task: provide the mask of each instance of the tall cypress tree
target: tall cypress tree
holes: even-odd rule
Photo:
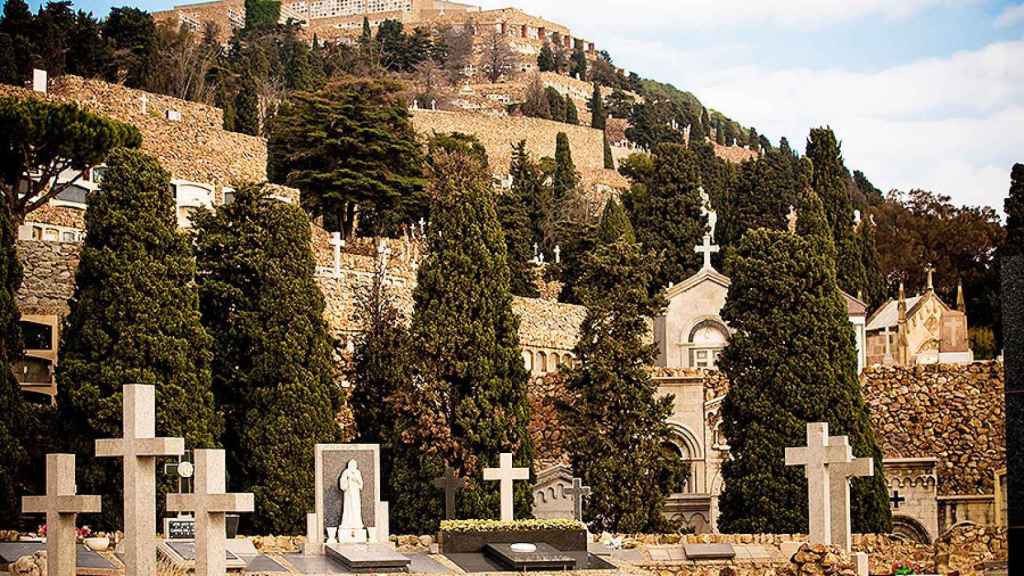
[[[656,147],[653,159],[654,166],[645,185],[634,188],[629,197],[632,220],[639,240],[646,250],[654,252],[659,259],[659,270],[651,278],[652,283],[648,287],[652,294],[672,283],[682,282],[700,268],[700,258],[692,248],[699,245],[707,228],[707,223],[701,212],[702,201],[699,192],[701,181],[698,160],[694,152],[679,144],[662,143]]]
[[[559,132],[556,137],[555,168],[553,179],[553,188],[554,198],[557,203],[561,203],[570,197],[575,190],[579,182],[579,177],[574,164],[568,136],[563,132]]]
[[[1008,196],[1004,203],[1004,209],[1007,215],[1006,226],[1007,237],[1004,246],[1004,253],[1006,257],[1024,254],[1024,164],[1018,164],[1013,165],[1011,173],[1011,185]]]
[[[620,203],[611,197],[605,205],[598,228],[597,235],[598,242],[605,245],[612,244],[621,240],[629,244],[636,244],[636,236],[628,215]]]
[[[556,66],[554,53],[549,43],[545,39],[545,41],[538,55],[538,71],[543,72],[554,71]]]
[[[666,304],[661,296],[651,296],[646,289],[658,269],[654,258],[641,252],[640,246],[629,239],[628,220],[613,201],[606,207],[601,229],[603,238],[612,242],[599,244],[587,258],[576,292],[587,310],[575,352],[580,365],[568,372],[567,399],[561,406],[562,421],[566,423],[566,447],[574,472],[593,490],[584,517],[593,531],[642,532],[661,532],[667,529],[661,505],[685,472],[684,464],[661,449],[671,436],[666,420],[672,412],[673,397],[657,397],[658,388],[649,371],[657,352],[654,344],[646,343],[647,318],[659,315]]]
[[[255,78],[251,71],[245,71],[243,75],[241,86],[235,98],[233,117],[234,129],[238,132],[254,136],[261,135],[261,125],[258,96]]]
[[[603,132],[603,156],[604,168],[610,170],[615,170],[615,163],[614,158],[607,133]]]
[[[330,443],[340,439],[335,417],[340,406],[340,391],[332,381],[331,364],[332,349],[323,316],[324,299],[314,278],[315,260],[308,240],[309,222],[301,208],[269,198],[261,187],[245,187],[236,192],[234,202],[196,216],[196,251],[199,270],[198,284],[203,322],[214,339],[213,387],[218,407],[223,410],[226,424],[224,438],[232,489],[256,494],[256,513],[250,519],[256,533],[294,533],[302,529],[305,513],[313,505],[314,477],[309,463],[316,443]]]
[[[544,89],[545,96],[548,102],[548,107],[550,111],[550,119],[559,122],[566,122],[567,118],[567,109],[566,98],[563,98],[559,92],[554,88],[549,86]]]
[[[589,107],[592,115],[592,121],[591,125],[594,129],[605,130],[607,125],[607,117],[599,84],[595,83],[592,96],[589,103]]]
[[[857,241],[854,226],[853,204],[850,195],[850,176],[844,165],[839,142],[831,129],[826,127],[811,130],[807,143],[806,156],[813,164],[812,186],[825,208],[825,214],[832,231],[833,241],[838,254],[837,267],[837,278],[840,288],[854,295],[867,289],[866,276],[860,251],[860,245]]]
[[[518,333],[519,321],[513,312],[505,241],[495,211],[490,175],[475,155],[441,149],[433,157],[431,195],[434,200],[429,238],[429,254],[418,270],[411,338],[419,359],[414,382],[397,394],[404,454],[416,457],[403,458],[396,473],[404,483],[392,504],[394,516],[403,529],[436,530],[441,494],[429,485],[430,474],[441,472],[445,464],[456,469],[470,483],[459,499],[458,513],[461,518],[496,518],[499,508],[498,487],[492,482],[482,482],[482,468],[496,465],[500,452],[513,452],[516,466],[531,467],[532,447],[528,430],[530,410],[527,398],[527,373],[522,361]],[[521,516],[529,514],[531,499],[529,484],[522,481],[515,486],[516,511]]]
[[[536,275],[532,259],[532,246],[534,239],[532,216],[538,195],[542,193],[538,170],[533,166],[524,140],[514,146],[510,171],[512,179],[512,188],[497,199],[497,214],[505,236],[508,267],[510,271],[510,288],[513,294],[525,297],[538,297],[539,293],[535,280]]]
[[[29,456],[27,449],[29,433],[35,425],[28,404],[23,400],[21,387],[11,369],[11,363],[22,355],[20,331],[18,323],[17,290],[21,283],[22,270],[16,254],[15,241],[16,233],[6,209],[0,208],[0,413],[5,414],[0,420],[0,528],[15,528],[20,512],[20,495],[24,493],[22,473],[27,472]]]
[[[848,435],[855,455],[874,457],[876,475],[869,479],[854,479],[851,490],[853,529],[864,532],[886,532],[891,526],[880,451],[876,443],[859,386],[855,348],[845,306],[835,281],[835,252],[820,202],[810,189],[802,200],[797,234],[764,228],[748,231],[728,258],[732,282],[722,316],[735,331],[720,363],[731,384],[723,406],[723,429],[730,445],[730,457],[723,466],[724,491],[721,496],[719,526],[725,532],[764,533],[807,533],[806,481],[801,467],[785,466],[785,447],[804,445],[806,422],[828,422],[832,435]]]
[[[122,386],[128,383],[156,386],[156,435],[184,438],[188,448],[216,447],[223,426],[211,391],[211,340],[201,324],[197,292],[194,280],[196,269],[189,238],[177,230],[175,206],[168,175],[154,158],[133,150],[120,150],[111,154],[101,190],[90,195],[90,205],[85,217],[86,236],[61,343],[61,362],[58,368],[58,428],[70,451],[79,455],[79,485],[82,492],[104,494],[104,525],[111,528],[118,526],[122,485],[118,465],[93,458],[95,439],[122,436]],[[169,481],[163,482],[161,491],[170,488]]]
[[[575,104],[571,98],[567,97],[565,99],[565,110],[566,108],[565,122],[574,125],[579,125],[579,119],[578,110]]]
[[[865,283],[862,294],[862,299],[872,308],[881,304],[886,296],[885,278],[881,271],[880,256],[876,241],[877,226],[866,216],[858,228],[857,240],[859,244],[859,249],[865,274]]]

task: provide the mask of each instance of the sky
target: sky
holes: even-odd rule
[[[801,151],[810,128],[829,124],[842,142],[845,160],[850,170],[861,170],[881,190],[922,188],[952,197],[956,203],[1002,208],[1013,162],[1024,162],[1024,0],[462,0],[488,8],[513,7],[567,25],[575,36],[587,38],[609,52],[617,66],[694,93],[705,104],[777,141],[782,135]],[[120,1],[78,0],[75,5],[101,15]],[[162,9],[181,2],[153,0],[131,4],[148,9]]]

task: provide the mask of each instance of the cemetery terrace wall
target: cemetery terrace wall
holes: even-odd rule
[[[22,315],[32,314],[65,316],[68,311],[68,301],[73,294],[75,275],[80,258],[81,245],[76,243],[65,243],[34,240],[18,240],[17,245],[17,252],[23,268],[23,282],[18,294],[18,305]]]
[[[870,408],[873,425],[886,457],[934,457],[938,459],[938,495],[993,494],[993,473],[1006,465],[1006,439],[1003,364],[998,362],[980,362],[969,365],[941,365],[900,368],[870,367],[862,374],[862,387],[865,399]]]

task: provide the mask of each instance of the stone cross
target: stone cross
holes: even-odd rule
[[[254,508],[254,496],[250,493],[225,493],[225,451],[221,449],[195,449],[196,477],[193,494],[167,494],[167,510],[180,512],[187,511],[193,512],[196,519],[195,562],[194,576],[222,576],[226,575],[225,532],[225,513],[253,512]]]
[[[847,436],[829,437],[829,447],[836,446],[845,447],[848,459],[842,462],[835,462],[828,465],[830,492],[831,536],[832,544],[841,548],[847,552],[851,551],[850,485],[849,479],[853,477],[861,477],[872,476],[874,472],[874,462],[872,458],[853,458],[852,453]]]
[[[791,205],[789,211],[787,215],[787,225],[789,233],[797,233],[798,214],[795,207]]]
[[[573,498],[574,506],[574,520],[583,521],[583,498],[591,496],[591,488],[588,486],[584,486],[581,478],[572,478],[572,486],[568,488],[563,485],[562,490],[564,496]]]
[[[560,245],[556,245],[553,252],[554,252],[555,262],[556,264],[560,263],[560,256],[561,252]]]
[[[927,274],[927,290],[934,290],[933,279],[933,274],[936,268],[932,264],[928,264],[924,269]]]
[[[806,430],[807,447],[786,447],[785,452],[785,464],[789,466],[804,465],[808,488],[809,534],[811,544],[831,545],[831,526],[830,503],[831,498],[829,465],[836,462],[847,462],[849,458],[849,446],[829,445],[828,423],[808,423]]]
[[[333,232],[330,243],[333,248],[333,276],[337,279],[341,277],[341,251],[346,243],[342,238],[340,232]]]
[[[449,467],[443,476],[438,477],[433,480],[433,485],[437,488],[443,490],[445,495],[445,519],[450,520],[455,518],[455,501],[456,493],[465,488],[466,484],[464,479],[456,475],[455,470]]]
[[[717,245],[713,245],[710,234],[705,234],[704,236],[703,245],[695,247],[694,251],[698,253],[703,253],[703,264],[702,271],[712,270],[713,268],[711,261],[711,257],[713,253],[718,253],[721,248]]]
[[[27,514],[46,513],[47,541],[47,576],[74,576],[76,572],[77,557],[75,520],[78,513],[97,513],[101,511],[101,496],[76,495],[75,470],[75,454],[46,454],[46,496],[26,496],[22,498],[22,511]]]
[[[184,452],[184,438],[155,438],[155,388],[150,385],[124,385],[123,390],[123,438],[95,440],[96,457],[123,457],[124,517],[124,562],[127,574],[135,576],[154,576],[156,572],[156,548],[153,538],[156,533],[155,463],[156,457],[169,456],[181,456]]]
[[[500,453],[500,463],[498,468],[484,468],[484,481],[500,481],[501,512],[500,517],[501,521],[509,522],[514,520],[513,491],[513,480],[528,480],[530,476],[528,468],[513,468],[513,455],[509,453]]]

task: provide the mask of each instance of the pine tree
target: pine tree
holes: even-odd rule
[[[538,55],[538,70],[541,72],[555,71],[555,57],[553,52],[549,43],[545,39],[545,41]]]
[[[85,218],[86,235],[60,347],[62,360],[58,368],[58,432],[70,451],[79,455],[79,485],[83,493],[104,494],[104,526],[117,527],[122,489],[119,466],[93,458],[94,439],[122,436],[122,386],[126,384],[154,385],[156,389],[156,435],[183,438],[190,449],[216,447],[222,426],[211,388],[211,340],[201,324],[195,280],[195,264],[189,238],[177,231],[174,199],[167,174],[155,159],[137,151],[121,150],[111,154],[101,190],[92,194]],[[171,487],[167,481],[160,486],[161,492]]]
[[[256,494],[256,514],[251,517],[251,527],[258,533],[294,533],[304,526],[305,512],[313,505],[314,479],[309,463],[315,444],[339,441],[339,430],[334,420],[340,406],[340,392],[331,379],[332,348],[323,317],[324,299],[314,278],[315,261],[308,239],[309,221],[301,208],[270,198],[262,187],[245,187],[236,191],[234,202],[195,216],[198,286],[203,323],[216,343],[212,366],[214,395],[225,419],[224,445],[228,454],[228,469],[233,489]]]
[[[700,268],[700,258],[692,248],[699,245],[708,225],[701,211],[702,201],[699,192],[701,181],[698,160],[694,152],[682,145],[665,143],[657,146],[653,158],[653,167],[648,180],[629,195],[631,216],[639,240],[644,249],[656,253],[660,267],[647,288],[653,294],[669,284],[683,281]]]
[[[5,414],[0,420],[0,527],[14,529],[20,514],[20,496],[25,493],[22,475],[28,468],[29,454],[27,449],[31,431],[35,424],[29,407],[23,398],[21,387],[13,374],[11,364],[22,355],[17,302],[17,291],[21,284],[22,270],[16,252],[16,233],[6,209],[0,209],[0,287],[0,371],[0,413]]]
[[[839,287],[852,295],[866,290],[866,276],[858,243],[855,236],[853,207],[850,195],[849,174],[844,165],[839,143],[830,128],[811,129],[807,144],[806,155],[813,163],[812,187],[818,195],[825,208],[826,217],[832,230],[833,240],[838,253],[837,268]]]
[[[570,199],[579,182],[579,175],[576,170],[573,160],[568,136],[563,132],[559,132],[556,138],[555,167],[553,179],[553,189],[554,201],[559,204]]]
[[[607,126],[607,115],[604,108],[604,104],[599,84],[595,83],[593,93],[589,103],[589,107],[592,115],[592,120],[591,124],[592,128],[604,131]]]
[[[495,211],[490,174],[473,155],[442,150],[433,158],[431,196],[434,200],[429,237],[429,254],[418,269],[411,338],[419,360],[415,382],[398,395],[403,455],[415,454],[412,467],[401,460],[395,476],[404,483],[393,492],[392,515],[405,532],[423,533],[436,530],[442,495],[429,485],[429,473],[441,473],[445,464],[454,468],[470,483],[460,496],[457,513],[462,518],[495,518],[499,509],[498,488],[493,482],[482,482],[482,467],[495,465],[500,452],[513,452],[516,466],[531,467],[532,447],[528,429],[530,410],[527,398],[527,373],[522,361],[518,333],[518,318],[513,314],[505,242]],[[531,499],[529,484],[520,481],[515,488],[516,509],[521,517],[529,513]]]
[[[1017,164],[1013,166],[1011,173],[1011,185],[1008,196],[1003,205],[1007,216],[1006,223],[1006,239],[1003,250],[1004,256],[1009,257],[1024,254],[1024,164]]]
[[[606,131],[603,135],[603,153],[604,167],[605,169],[614,170],[615,166],[614,157]]]
[[[890,519],[880,455],[859,389],[855,348],[845,306],[835,281],[835,253],[820,201],[809,189],[802,199],[797,235],[781,230],[759,229],[748,231],[728,258],[732,282],[722,316],[735,332],[719,363],[731,383],[723,408],[723,429],[730,445],[730,459],[723,465],[724,491],[720,498],[719,527],[725,532],[762,533],[807,533],[806,481],[801,467],[785,466],[784,448],[803,445],[807,422],[828,422],[832,435],[848,435],[855,455],[874,457],[876,474],[872,479],[855,479],[851,486],[852,516],[855,532],[888,532]]]
[[[672,412],[673,397],[657,397],[658,389],[648,369],[655,361],[655,345],[646,342],[647,318],[658,316],[666,304],[660,296],[652,297],[646,290],[658,268],[652,256],[644,255],[637,244],[629,242],[627,223],[613,201],[606,207],[601,230],[606,239],[614,239],[611,243],[601,244],[588,256],[576,291],[587,309],[575,353],[580,365],[567,373],[567,400],[561,405],[562,421],[566,423],[566,448],[574,471],[593,491],[584,514],[591,530],[633,533],[664,532],[667,528],[661,505],[686,472],[684,464],[661,449],[671,439],[667,419]]]
[[[565,98],[566,115],[565,122],[572,125],[578,125],[579,121],[578,110],[575,104],[570,97]]]
[[[497,214],[505,236],[507,257],[510,274],[510,289],[514,295],[526,297],[539,297],[539,292],[535,281],[536,275],[532,260],[532,245],[534,241],[532,214],[541,183],[526,149],[526,140],[513,146],[512,161],[510,167],[510,174],[512,178],[512,188],[497,199]]]

